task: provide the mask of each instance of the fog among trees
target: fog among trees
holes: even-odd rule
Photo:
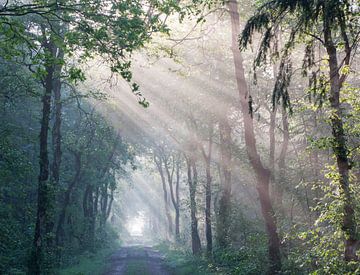
[[[0,274],[312,274],[360,274],[360,83],[359,78],[360,8],[357,0],[237,0],[221,1],[199,0],[0,0]]]

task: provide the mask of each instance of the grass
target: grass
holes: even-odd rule
[[[213,272],[211,264],[202,257],[194,257],[190,252],[183,249],[169,247],[169,246],[163,243],[155,247],[164,254],[165,258],[165,262],[168,267],[172,270],[175,275],[192,274],[196,275],[217,274],[222,274]]]
[[[79,261],[76,265],[59,270],[58,270],[57,274],[62,275],[99,275],[103,273],[106,269],[107,259],[114,251],[118,249],[117,244],[109,248],[105,248],[100,250],[95,253],[90,253],[83,255],[79,256]]]

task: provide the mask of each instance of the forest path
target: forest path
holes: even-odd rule
[[[110,264],[108,270],[102,275],[135,275],[139,274],[144,275],[169,275],[173,274],[166,267],[164,263],[164,256],[158,251],[150,247],[132,246],[127,247],[123,247],[114,253],[109,259]]]

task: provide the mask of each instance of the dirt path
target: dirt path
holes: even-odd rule
[[[171,275],[172,273],[165,267],[164,262],[164,258],[161,253],[150,247],[129,246],[131,247],[124,247],[119,250],[112,255],[109,259],[109,269],[103,275],[138,275],[136,274],[145,275]]]

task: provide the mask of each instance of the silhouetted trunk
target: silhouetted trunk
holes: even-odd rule
[[[75,175],[73,179],[70,183],[66,191],[64,196],[64,200],[62,204],[62,208],[60,213],[56,231],[56,244],[60,246],[63,242],[64,236],[64,231],[63,227],[66,215],[66,211],[68,206],[69,205],[72,192],[76,185],[79,181],[81,176],[81,154],[78,152],[73,152],[75,159]]]
[[[221,169],[223,175],[223,179],[221,187],[221,195],[219,201],[219,208],[218,221],[219,223],[217,227],[218,229],[218,235],[217,237],[219,246],[225,248],[229,246],[230,242],[230,238],[229,234],[230,230],[230,224],[231,202],[231,129],[227,118],[223,117],[219,122],[220,138]]]
[[[187,168],[187,172],[189,189],[190,203],[191,228],[192,251],[194,255],[197,255],[201,253],[201,244],[199,235],[198,230],[198,223],[196,215],[196,193],[198,176],[197,173],[196,164],[192,157],[187,158],[186,156]]]
[[[327,53],[329,57],[329,65],[330,69],[329,73],[330,83],[330,90],[329,99],[333,113],[331,116],[331,120],[332,134],[334,138],[333,149],[336,159],[339,176],[340,191],[343,201],[343,220],[342,229],[345,234],[345,250],[344,252],[346,261],[359,260],[356,254],[359,244],[359,239],[357,235],[357,226],[355,216],[353,201],[351,193],[349,176],[350,166],[348,156],[348,151],[343,122],[343,115],[340,100],[340,95],[343,82],[346,79],[341,79],[339,72],[339,66],[337,58],[337,49],[332,36],[331,21],[332,15],[329,11],[325,0],[323,4],[324,9],[323,16],[324,38],[324,42]],[[341,25],[342,34],[345,44],[344,46],[346,54],[344,61],[344,65],[349,65],[351,54],[351,49],[347,39],[345,27]]]
[[[207,251],[210,255],[212,252],[212,232],[211,211],[211,189],[212,181],[210,165],[210,161],[206,161],[206,179],[205,200],[205,230],[207,245]]]
[[[56,65],[54,69],[53,89],[54,97],[55,117],[52,132],[53,157],[52,168],[51,170],[52,174],[52,180],[57,188],[58,184],[59,186],[60,170],[62,153],[61,148],[61,114],[62,110],[61,91],[61,77],[62,65]],[[57,54],[57,59],[62,61],[64,57],[64,53],[62,49],[57,49],[58,53]]]
[[[85,224],[85,228],[83,236],[84,236],[86,247],[83,248],[88,248],[93,251],[95,247],[95,237],[96,217],[98,200],[99,192],[97,188],[96,192],[94,197],[94,189],[92,185],[87,185],[87,186],[85,190],[83,201],[84,218]]]
[[[109,189],[108,182],[104,182],[104,186],[100,187],[102,188],[100,204],[101,215],[100,220],[100,225],[101,229],[103,229],[108,218],[110,214],[113,200],[113,193],[114,189],[110,188],[110,196],[108,193]],[[120,140],[120,136],[121,135],[117,134],[111,151],[110,152],[106,162],[99,176],[99,183],[103,181],[110,168],[110,164],[111,164],[117,149],[118,144]],[[98,200],[98,195],[97,198]]]
[[[207,155],[203,147],[201,148],[203,157],[205,164],[206,175],[205,198],[205,232],[207,244],[207,253],[210,254],[212,253],[212,227],[211,210],[212,188],[211,164],[212,152],[212,145],[213,141],[212,137],[213,133],[213,129],[211,128],[209,132],[208,152]]]
[[[53,218],[54,212],[53,214],[54,193],[53,186],[49,181],[49,167],[48,144],[48,136],[50,119],[51,105],[51,97],[53,89],[53,84],[54,66],[51,64],[46,67],[46,76],[44,80],[44,93],[42,99],[42,110],[41,127],[39,139],[40,143],[40,147],[39,166],[40,170],[38,179],[37,208],[36,223],[35,227],[34,240],[33,244],[34,248],[30,265],[30,272],[33,274],[40,274],[42,271],[42,266],[44,263],[44,259],[46,252],[52,245],[52,239],[51,234],[54,224]],[[52,42],[44,42],[44,46],[47,53],[54,57],[56,48]]]
[[[257,151],[253,120],[252,116],[249,109],[248,94],[243,65],[243,60],[238,45],[238,36],[240,32],[240,26],[238,8],[236,0],[229,1],[232,31],[232,50],[234,58],[234,62],[236,78],[239,94],[244,127],[246,148],[250,163],[255,172],[257,183],[257,189],[261,207],[261,211],[264,218],[268,240],[268,249],[270,266],[268,273],[273,274],[279,273],[281,269],[280,243],[277,231],[276,221],[270,197],[269,189],[270,181],[270,171],[264,167]]]
[[[179,164],[180,160],[180,156],[176,161],[173,155],[172,157],[173,159],[172,167],[172,171],[170,173],[170,170],[168,166],[168,163],[164,160],[165,169],[167,174],[169,188],[170,190],[171,200],[175,210],[175,240],[178,241],[180,240],[180,213],[179,196],[179,192],[180,170]],[[173,177],[174,171],[176,175],[175,186],[175,193],[174,195],[173,181]]]
[[[114,189],[112,188],[111,187],[110,194],[108,194],[108,184],[106,184],[103,188],[103,190],[101,196],[100,205],[101,215],[100,224],[100,228],[102,231],[105,227],[106,222],[110,216],[112,204],[114,199]]]
[[[96,217],[95,212],[97,211],[97,207],[98,191],[95,192],[95,199],[94,197],[93,186],[88,184],[86,187],[83,198],[83,202],[84,222],[84,227],[83,238],[85,242],[86,247],[82,247],[84,248],[88,248],[91,250],[95,249],[94,248],[95,236],[95,221]]]
[[[163,195],[164,201],[165,213],[167,220],[168,226],[168,230],[169,238],[171,238],[173,231],[172,221],[169,207],[168,202],[168,195],[166,185],[166,181],[163,169],[162,161],[160,157],[158,160],[156,156],[154,156],[154,160],[157,166],[161,179],[162,183]]]
[[[180,241],[180,201],[179,194],[180,176],[180,155],[177,163],[176,172],[176,181],[175,192],[176,202],[177,206],[175,214],[175,225],[176,241]]]
[[[107,217],[108,205],[108,184],[107,182],[101,187],[102,189],[100,201],[100,215],[101,213],[100,220],[100,228],[103,229],[105,225]]]
[[[110,199],[108,204],[105,218],[105,222],[107,221],[109,217],[111,212],[112,206],[114,199],[114,189],[111,189],[110,194]]]

